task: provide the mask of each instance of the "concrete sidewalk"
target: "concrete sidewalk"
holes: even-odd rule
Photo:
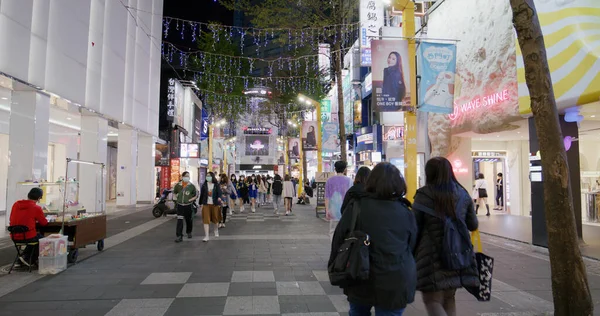
[[[276,216],[270,208],[258,208],[256,214],[235,215],[220,232],[221,237],[212,237],[208,243],[202,243],[202,229],[198,218],[193,238],[179,244],[174,243],[175,220],[170,221],[148,228],[149,222],[125,231],[121,242],[103,252],[73,266],[59,275],[44,277],[0,297],[0,315],[124,315],[299,315],[347,315],[348,304],[341,290],[329,284],[326,272],[326,264],[329,254],[328,224],[314,216],[314,211],[311,207],[295,205],[293,216]],[[529,245],[483,235],[484,252],[495,258],[493,297],[491,302],[479,303],[464,290],[458,292],[458,315],[543,315],[552,312],[550,270],[547,256],[532,251]],[[596,303],[600,297],[600,264],[595,261],[588,261],[590,286]],[[407,316],[426,315],[420,296],[407,309]]]

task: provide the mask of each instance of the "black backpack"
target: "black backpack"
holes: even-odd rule
[[[274,195],[282,195],[283,188],[283,184],[281,180],[274,180],[274,181],[272,185],[272,191]]]
[[[413,209],[444,220],[444,233],[441,256],[443,266],[449,270],[459,270],[470,267],[474,263],[475,257],[472,243],[468,229],[463,219],[458,216],[454,218],[439,214],[434,210],[425,206],[415,203]],[[459,194],[458,202],[456,204],[456,214],[464,199],[464,194]]]
[[[364,232],[356,230],[357,222],[360,212],[359,200],[353,201],[352,216],[352,220],[351,225],[352,229],[334,255],[334,259],[328,267],[329,280],[332,285],[343,288],[358,284],[369,279],[370,263],[369,247],[370,245],[370,236]]]

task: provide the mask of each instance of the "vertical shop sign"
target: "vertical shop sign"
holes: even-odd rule
[[[202,115],[201,118],[202,122],[201,131],[201,135],[200,140],[205,140],[207,139],[209,135],[208,131],[209,127],[208,113],[203,108],[201,111]]]
[[[361,66],[371,66],[371,44],[370,42],[372,38],[378,36],[380,28],[384,26],[384,19],[383,4],[381,0],[361,0],[360,3],[360,46]]]
[[[175,96],[176,92],[175,83],[176,82],[174,78],[170,78],[168,81],[167,102],[167,119],[169,122],[173,122],[174,120],[176,108]]]
[[[194,108],[194,125],[192,138],[192,142],[195,143],[200,143],[202,136],[203,121],[202,118],[202,110],[200,107],[196,106]]]
[[[321,100],[320,105],[321,103],[321,123],[327,122],[331,121],[331,100]]]
[[[161,166],[160,173],[161,173],[160,178],[160,192],[162,195],[162,191],[166,189],[170,189],[172,188],[171,183],[171,170],[169,166]]]
[[[450,44],[423,42],[420,45],[419,52],[421,63],[421,73],[419,111],[447,114],[453,113],[455,75],[456,67],[456,45]]]
[[[319,70],[324,79],[324,81],[329,81],[330,79],[331,66],[330,51],[330,44],[323,43],[319,43],[319,56],[318,58]]]
[[[180,180],[180,160],[178,159],[171,159],[170,176],[170,188],[173,188]]]
[[[410,75],[408,52],[408,42],[405,40],[372,40],[373,53],[372,74],[373,99],[376,111],[381,112],[385,112],[406,111],[411,110],[410,97]]]

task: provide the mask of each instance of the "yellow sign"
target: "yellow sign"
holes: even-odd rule
[[[543,32],[546,49],[557,105],[559,109],[596,102],[600,97],[600,34],[600,1],[594,0],[585,0],[563,1],[550,1],[534,0]],[[517,42],[517,74],[519,86],[519,110],[521,114],[531,114],[530,99],[525,79],[525,71],[520,47]]]

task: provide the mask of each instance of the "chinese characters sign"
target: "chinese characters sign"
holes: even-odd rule
[[[176,108],[176,96],[175,79],[171,78],[170,78],[168,82],[167,101],[167,120],[171,122],[174,121]]]
[[[370,42],[373,37],[378,37],[380,28],[384,26],[384,19],[383,4],[381,0],[361,0],[360,5],[360,21],[361,25],[360,30],[360,44],[361,66],[371,66],[371,44]]]

